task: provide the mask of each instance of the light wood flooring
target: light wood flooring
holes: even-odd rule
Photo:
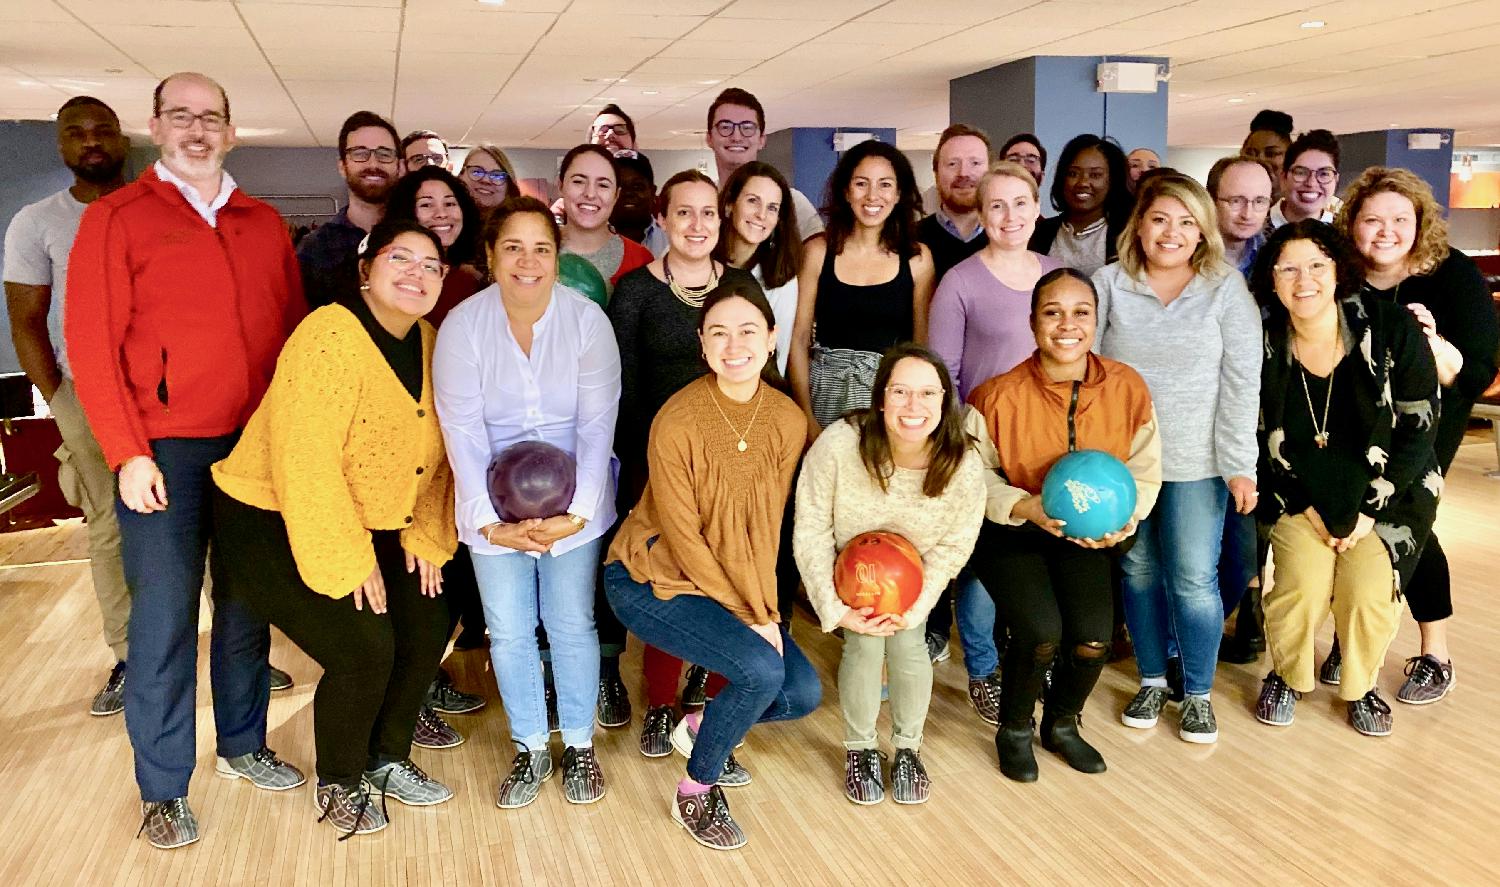
[[[1500,884],[1494,843],[1500,830],[1500,640],[1499,480],[1484,478],[1496,455],[1487,438],[1472,435],[1450,476],[1438,528],[1451,558],[1458,613],[1450,633],[1460,682],[1451,698],[1427,708],[1395,704],[1395,734],[1386,739],[1363,738],[1346,725],[1343,705],[1325,691],[1308,694],[1288,730],[1262,726],[1250,711],[1267,665],[1221,666],[1214,696],[1222,738],[1214,747],[1192,746],[1176,738],[1174,706],[1154,732],[1124,728],[1117,715],[1136,685],[1130,663],[1110,666],[1087,708],[1085,730],[1110,764],[1106,775],[1082,776],[1038,748],[1043,777],[1034,785],[1011,784],[998,773],[990,729],[969,709],[960,654],[939,666],[923,756],[935,784],[929,805],[856,807],[842,797],[841,725],[835,679],[840,644],[800,617],[794,632],[824,679],[825,704],[804,721],[756,728],[738,757],[755,775],[753,786],[728,793],[734,813],[751,838],[747,848],[727,854],[701,849],[667,817],[667,798],[682,769],[680,758],[645,760],[635,749],[642,699],[631,730],[602,731],[598,739],[609,795],[591,808],[567,805],[555,779],[530,809],[501,812],[493,793],[512,752],[485,655],[467,652],[449,660],[461,687],[485,693],[492,704],[478,715],[452,718],[469,742],[448,752],[415,751],[416,761],[458,792],[451,804],[421,811],[393,804],[390,829],[338,844],[332,829],[316,823],[310,786],[278,795],[214,777],[204,627],[198,698],[199,764],[190,792],[204,838],[188,848],[163,853],[134,837],[140,818],[122,717],[90,718],[88,703],[109,669],[86,564],[16,565],[86,558],[84,531],[78,525],[0,536],[0,885],[194,885],[899,884]],[[279,635],[272,656],[299,684],[270,703],[271,745],[285,758],[313,770],[312,697],[318,669]],[[1407,619],[1381,673],[1380,689],[1393,702],[1406,657],[1416,654],[1416,627]],[[633,695],[640,685],[637,649],[626,662]]]

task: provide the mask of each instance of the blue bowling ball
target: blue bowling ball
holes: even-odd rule
[[[1069,453],[1057,461],[1047,473],[1041,491],[1043,509],[1049,517],[1064,521],[1063,533],[1070,538],[1098,539],[1123,529],[1131,519],[1137,502],[1137,489],[1133,478],[1125,464],[1107,452],[1087,449]]]

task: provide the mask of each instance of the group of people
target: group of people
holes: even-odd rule
[[[840,633],[845,797],[857,804],[926,802],[933,786],[920,757],[934,674],[956,620],[975,713],[994,728],[1001,773],[1023,783],[1039,778],[1034,739],[1080,772],[1103,772],[1105,759],[1081,734],[1081,713],[1125,623],[1141,680],[1121,722],[1149,730],[1174,698],[1184,741],[1216,741],[1211,692],[1218,659],[1271,652],[1256,717],[1283,726],[1317,679],[1336,684],[1360,733],[1388,734],[1392,713],[1374,685],[1406,598],[1423,631],[1398,699],[1433,703],[1455,682],[1442,624],[1451,613],[1446,562],[1430,527],[1473,400],[1495,374],[1496,318],[1474,264],[1448,245],[1440,205],[1410,171],[1370,168],[1336,209],[1338,141],[1320,129],[1292,139],[1286,115],[1260,114],[1241,154],[1216,163],[1207,186],[1094,134],[1063,146],[1043,218],[1046,146],[1022,133],[995,151],[983,131],[957,123],[943,133],[933,161],[940,207],[924,219],[913,167],[894,146],[867,140],[839,156],[819,210],[758,154],[765,142],[765,109],[741,88],[720,93],[706,119],[718,180],[688,169],[657,185],[628,115],[610,105],[559,165],[557,205],[523,195],[503,150],[481,144],[451,174],[448,145],[426,129],[406,136],[373,112],[352,114],[337,137],[349,205],[293,249],[274,210],[240,191],[222,163],[235,141],[227,94],[207,76],[176,73],[157,86],[149,129],[162,157],[128,185],[118,118],[98,99],[73,98],[58,113],[59,147],[75,186],[18,214],[7,235],[5,279],[22,364],[54,408],[86,511],[106,634],[119,661],[104,692],[122,696],[150,843],[168,849],[199,838],[190,804],[199,594],[212,573],[211,671],[219,773],[271,791],[297,788],[306,777],[265,745],[271,624],[324,668],[313,699],[317,812],[346,838],[386,827],[389,801],[434,806],[454,795],[413,761],[411,747],[450,748],[464,739],[442,716],[479,711],[484,697],[457,689],[441,664],[448,647],[488,648],[515,753],[495,795],[499,808],[527,807],[555,774],[568,803],[598,803],[608,787],[593,733],[635,721],[619,661],[630,633],[644,643],[641,754],[687,759],[668,810],[700,845],[731,850],[747,842],[722,791],[753,781],[735,752],[756,723],[801,718],[821,704],[820,680],[789,629],[802,590],[822,631]],[[1101,449],[1125,463],[1139,495],[1127,526],[1100,539],[1071,538],[1041,504],[1042,479],[1061,456]],[[850,539],[876,529],[903,535],[923,560],[920,596],[901,614],[850,608],[837,594],[833,562]],[[510,521],[492,500],[486,471],[496,453],[536,440],[565,451],[577,466],[570,502],[556,515]],[[604,306],[558,281],[562,254],[586,260],[608,284]],[[1318,668],[1313,638],[1332,611],[1336,654]],[[876,717],[889,696],[894,756],[886,767]],[[1235,654],[1221,635],[1236,606]],[[1268,547],[1276,581],[1259,589]]]

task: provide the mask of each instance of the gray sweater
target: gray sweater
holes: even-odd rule
[[[1095,350],[1130,365],[1145,378],[1156,408],[1162,440],[1162,472],[1164,482],[1188,482],[1213,477],[1256,477],[1261,341],[1261,317],[1242,276],[1226,265],[1213,274],[1198,273],[1174,302],[1164,306],[1146,282],[1132,279],[1120,264],[1114,262],[1092,275],[1099,297]]]

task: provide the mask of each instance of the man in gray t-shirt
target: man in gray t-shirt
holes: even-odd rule
[[[18,211],[6,231],[3,278],[15,349],[22,369],[48,402],[64,443],[59,449],[59,483],[68,501],[83,510],[87,519],[92,578],[103,621],[105,638],[117,661],[104,688],[94,698],[90,714],[107,715],[122,711],[130,601],[120,556],[120,537],[114,509],[115,479],[88,425],[67,372],[64,347],[62,311],[69,254],[86,205],[124,185],[123,170],[130,145],[113,110],[99,100],[86,96],[69,99],[57,114],[58,148],[64,164],[74,173],[74,185]]]

